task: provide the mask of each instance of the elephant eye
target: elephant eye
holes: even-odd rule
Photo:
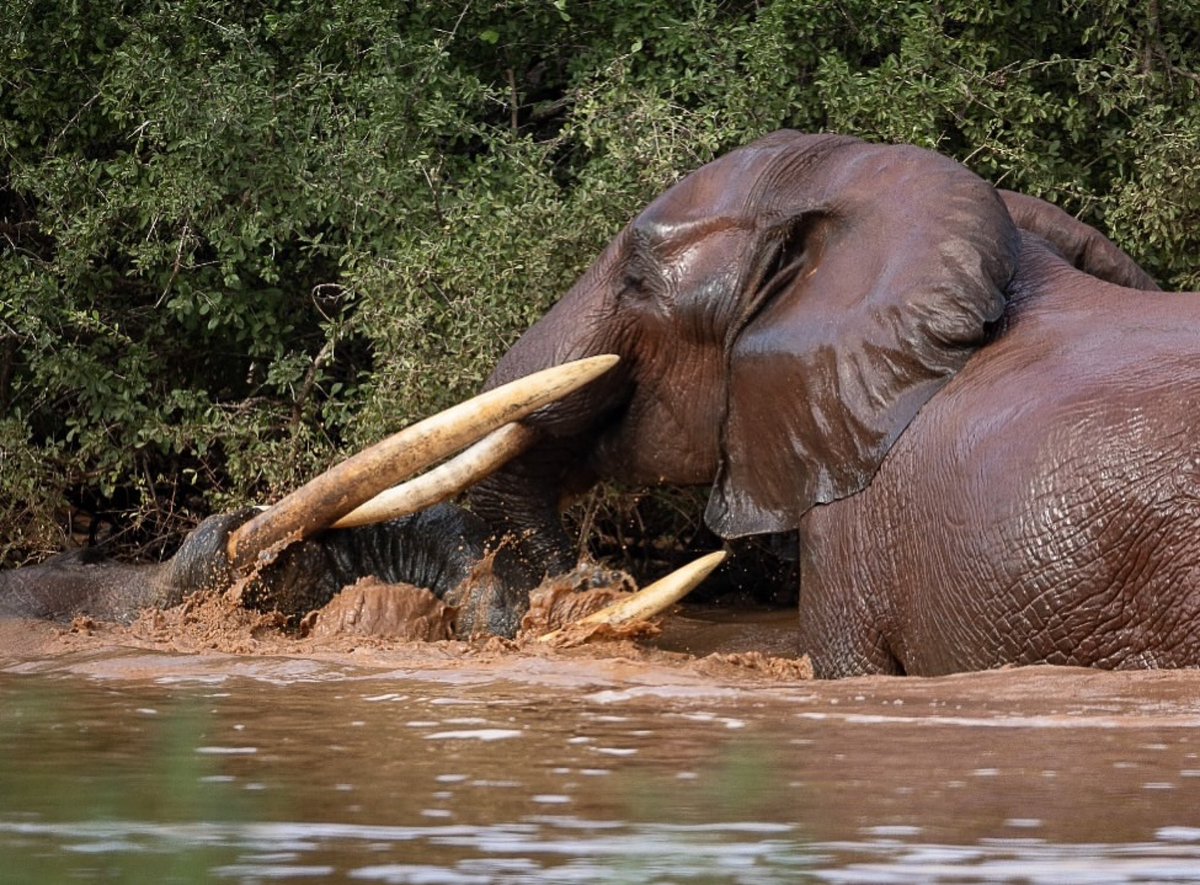
[[[785,241],[778,249],[767,269],[764,279],[767,288],[774,290],[781,288],[793,279],[804,262],[805,257],[803,248],[797,249],[791,248],[792,244]]]
[[[654,270],[652,263],[653,259],[645,253],[644,249],[635,248],[629,255],[620,275],[620,291],[622,296],[640,300],[650,299],[654,294],[658,277]]]
[[[784,229],[762,277],[762,287],[766,295],[773,295],[791,283],[805,266],[813,261],[812,249],[817,219],[812,217],[805,217],[790,224]]]

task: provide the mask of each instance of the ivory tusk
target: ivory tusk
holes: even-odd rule
[[[723,550],[706,555],[684,566],[628,597],[576,621],[566,627],[537,637],[539,642],[552,642],[565,630],[578,625],[588,626],[606,624],[615,626],[637,620],[644,620],[657,615],[682,598],[708,576],[727,556]]]
[[[292,537],[305,537],[323,529],[383,491],[502,426],[521,419],[541,407],[562,398],[612,368],[619,360],[614,354],[583,359],[537,372],[486,392],[417,423],[373,445],[326,471],[231,533],[227,545],[227,556],[236,569],[249,563],[262,552]]]
[[[384,491],[333,523],[332,528],[349,528],[372,524],[410,514],[446,500],[467,489],[528,448],[538,436],[537,431],[518,423],[510,423],[503,426],[450,460],[428,472]]]

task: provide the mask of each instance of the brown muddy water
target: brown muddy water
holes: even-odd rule
[[[1036,667],[936,679],[872,678],[819,684],[739,658],[687,657],[623,642],[565,651],[445,643],[319,647],[251,641],[237,653],[102,628],[71,634],[44,625],[0,623],[0,882],[293,882],[330,880],[393,883],[658,882],[1071,882],[1100,883],[1200,881],[1200,672],[1109,673]],[[708,624],[728,649],[754,642],[787,651],[790,620],[765,617],[730,628],[697,619],[667,631],[666,646],[698,646]]]

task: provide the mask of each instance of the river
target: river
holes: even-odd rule
[[[0,882],[297,882],[324,880],[398,883],[673,882],[1061,883],[1200,882],[1200,672],[1111,673],[1055,668],[1026,668],[933,679],[874,678],[815,683],[725,661],[641,651],[629,641],[575,653],[444,644],[289,651],[276,643],[239,652],[172,647],[103,631],[76,633],[8,622],[0,637]]]

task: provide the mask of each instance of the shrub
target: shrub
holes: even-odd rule
[[[0,57],[0,230],[9,246],[0,256],[0,553],[11,563],[61,545],[73,511],[89,517],[91,529],[113,525],[127,550],[158,553],[209,509],[275,497],[346,452],[475,390],[503,349],[559,295],[630,215],[680,175],[729,148],[783,125],[913,142],[950,153],[995,182],[1052,200],[1109,232],[1167,286],[1199,288],[1200,168],[1193,162],[1200,139],[1200,49],[1189,43],[1190,2],[885,2],[874,0],[602,4],[571,0],[410,3],[352,0],[317,8],[297,0],[99,0],[90,4],[11,0],[0,11],[5,52]]]

